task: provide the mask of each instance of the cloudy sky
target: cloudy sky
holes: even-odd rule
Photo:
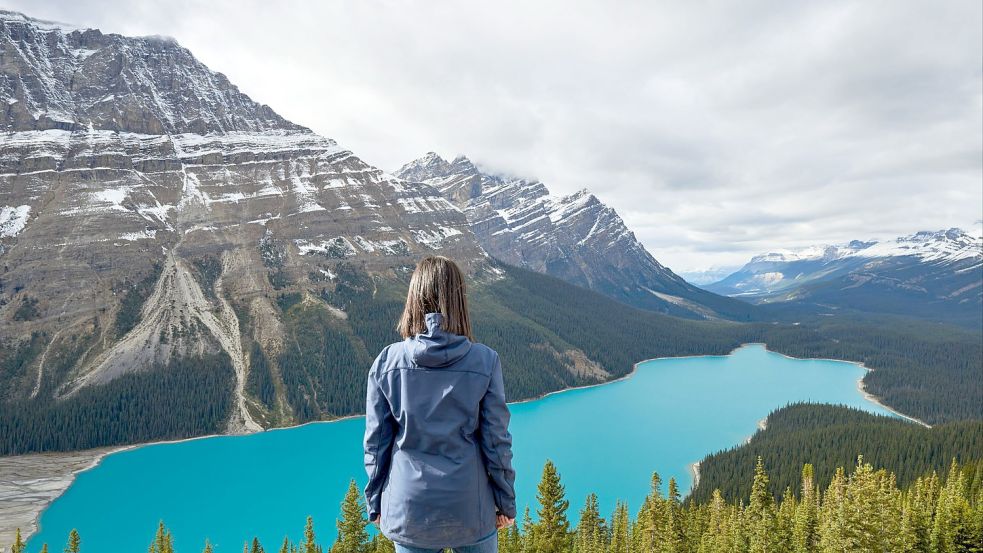
[[[463,153],[488,170],[539,178],[560,195],[586,187],[616,209],[658,259],[680,272],[740,264],[755,252],[820,243],[895,236],[919,230],[975,226],[983,216],[983,4],[977,0],[837,2],[618,2],[302,1],[270,2],[257,0],[183,1],[15,0],[1,4],[30,15],[132,35],[160,34],[174,37],[213,69],[224,73],[245,92],[294,121],[341,142],[369,162],[391,171],[432,149],[449,158]]]

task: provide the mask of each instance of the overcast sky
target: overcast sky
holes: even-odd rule
[[[2,5],[31,15],[131,35],[171,35],[214,70],[224,73],[245,92],[293,121],[335,139],[367,161],[390,171],[432,149],[448,158],[463,153],[488,170],[541,178],[554,193],[569,193],[585,186],[618,211],[657,259],[679,272],[740,264],[753,254],[778,248],[907,234],[922,229],[974,226],[983,216],[983,4],[978,0],[835,2],[647,2],[277,1],[182,1],[16,0]]]

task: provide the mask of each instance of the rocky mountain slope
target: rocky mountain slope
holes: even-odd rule
[[[312,295],[332,289],[341,264],[379,273],[403,273],[423,253],[442,252],[462,261],[473,273],[490,269],[461,212],[429,186],[404,182],[368,165],[333,141],[287,121],[242,93],[223,76],[208,69],[171,38],[129,37],[35,20],[17,13],[0,12],[0,126],[0,340],[9,350],[31,357],[0,372],[4,386],[0,399],[31,397],[67,398],[82,390],[185,357],[224,352],[235,370],[237,415],[229,420],[229,430],[257,429],[256,411],[292,411],[286,403],[252,409],[245,390],[252,342],[274,359],[284,347],[281,314],[275,300],[283,289]],[[58,358],[69,351],[80,354],[74,363]]]
[[[983,237],[954,228],[932,232],[926,231],[888,241],[855,241],[842,245],[820,245],[796,251],[784,250],[756,256],[740,270],[706,288],[715,292],[737,296],[761,303],[802,302],[880,312],[905,314],[978,326],[983,315]]]
[[[538,181],[491,174],[481,171],[468,158],[461,156],[449,162],[432,152],[403,166],[395,175],[409,182],[421,182],[432,186],[465,212],[472,231],[484,249],[494,257],[508,263],[555,276],[572,283],[598,291],[626,303],[647,309],[694,318],[722,318],[745,319],[750,315],[746,304],[709,293],[688,283],[661,264],[645,249],[615,211],[586,190],[560,197],[551,195],[545,185]]]
[[[727,352],[738,343],[736,325],[696,323],[639,311],[602,296],[594,298],[646,336],[636,356],[594,327],[598,308],[582,306],[585,291],[549,277],[513,268],[491,258],[481,246],[464,211],[429,184],[402,180],[367,164],[351,152],[255,102],[173,40],[159,37],[127,37],[0,12],[0,267],[0,455],[85,448],[229,432],[242,432],[360,413],[364,407],[364,373],[381,347],[398,339],[394,329],[413,263],[425,254],[440,253],[456,259],[471,276],[476,333],[502,355],[507,397],[517,399],[624,376],[636,358]],[[550,209],[562,219],[552,223],[572,230],[593,222],[576,214],[605,213],[620,225],[615,214],[586,195]],[[693,315],[693,310],[673,307],[690,287],[666,271],[669,284],[646,293],[671,311]],[[598,225],[593,234],[613,249],[638,247],[624,227]],[[562,299],[549,299],[541,291],[564,288]],[[625,341],[631,338],[623,329],[608,329]],[[558,301],[570,315],[557,319]],[[717,316],[702,304],[696,313]],[[577,263],[591,262],[586,250]],[[665,270],[652,260],[651,271]]]

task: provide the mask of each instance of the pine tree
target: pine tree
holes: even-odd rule
[[[569,545],[569,522],[566,516],[566,512],[569,506],[569,501],[564,498],[565,491],[555,467],[551,460],[546,460],[541,481],[538,486],[537,499],[541,508],[537,509],[538,521],[535,527],[535,550],[539,553],[558,553],[565,552]]]
[[[959,537],[963,534],[963,518],[966,511],[963,504],[964,500],[963,495],[964,487],[963,476],[954,459],[953,461],[944,486],[938,496],[934,522],[931,533],[931,546],[933,552],[942,553],[954,553],[961,550]]]
[[[362,500],[362,495],[353,478],[350,483],[341,507],[342,517],[337,521],[338,535],[334,544],[331,549],[331,553],[365,553],[368,549],[368,533],[366,529],[368,522]]]
[[[163,521],[160,521],[158,527],[155,537],[149,548],[149,553],[174,553],[173,542],[173,538],[170,532],[165,527]]]
[[[749,503],[745,513],[747,520],[749,536],[749,553],[773,553],[777,548],[776,534],[778,530],[774,498],[769,490],[769,480],[763,464],[763,459],[759,456],[756,463]]]
[[[288,537],[285,536],[280,549],[278,553],[290,553],[291,549],[291,546]]]
[[[213,553],[213,549],[212,546],[208,540],[206,539],[204,548],[203,553]]]
[[[664,501],[659,501],[652,505],[656,532],[655,549],[661,553],[678,553],[684,549],[684,531],[680,501],[680,492],[675,478],[670,478],[668,485],[667,496]]]
[[[254,537],[250,548],[249,553],[265,553],[265,552],[259,541],[257,537]]]
[[[604,541],[604,536],[606,532],[604,525],[604,521],[599,512],[598,502],[596,494],[590,493],[585,500],[585,504],[581,512],[579,521],[576,530],[576,537],[574,551],[578,553],[591,553],[600,551]]]
[[[77,529],[72,529],[69,535],[68,542],[65,549],[65,553],[79,553],[80,549],[80,536]]]
[[[801,499],[795,510],[795,519],[793,525],[793,544],[795,553],[817,553],[818,535],[817,531],[819,498],[815,488],[814,470],[812,464],[805,464],[802,471]]]
[[[309,515],[307,518],[304,534],[304,542],[301,543],[301,553],[321,553],[321,548],[317,545],[316,540],[313,523],[313,518]]]
[[[45,542],[42,546],[40,553],[48,553],[49,549],[48,548],[48,544],[46,543]]]
[[[661,493],[661,479],[657,472],[653,472],[650,482],[650,491],[644,500],[636,518],[635,530],[632,534],[632,549],[640,551],[655,551],[660,541],[665,524],[665,518],[664,499]]]
[[[395,548],[394,543],[381,533],[375,535],[369,545],[368,550],[374,553],[395,553]]]
[[[731,528],[733,513],[726,503],[719,489],[713,491],[708,510],[707,524],[700,539],[698,553],[715,553],[735,550]]]
[[[612,520],[611,526],[610,553],[630,553],[629,546],[631,539],[630,524],[627,504],[619,500],[616,504],[615,511],[611,518]]]
[[[11,549],[11,553],[24,553],[25,548],[25,544],[22,538],[20,528],[16,528],[15,535],[15,540],[13,544]]]
[[[522,525],[522,532],[523,536],[522,545],[522,553],[535,553],[535,537],[536,527],[531,518],[529,507],[525,507],[523,516]]]
[[[500,553],[523,553],[523,542],[522,537],[519,532],[519,524],[512,524],[511,526],[499,530]]]

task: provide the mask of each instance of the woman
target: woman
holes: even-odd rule
[[[420,261],[410,281],[405,307],[397,328],[404,340],[385,347],[376,359],[368,374],[364,447],[368,483],[364,492],[369,517],[396,545],[397,552],[412,553],[436,552],[451,547],[457,553],[498,552],[497,530],[513,524],[516,513],[509,413],[505,400],[502,370],[497,352],[473,340],[468,312],[464,277],[454,262],[436,255]]]

